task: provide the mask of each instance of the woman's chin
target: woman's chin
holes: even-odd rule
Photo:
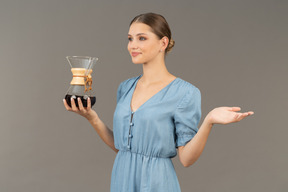
[[[144,62],[140,62],[142,61],[132,59],[132,62],[135,64],[142,64]]]

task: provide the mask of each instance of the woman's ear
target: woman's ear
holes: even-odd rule
[[[165,51],[165,50],[167,47],[169,43],[169,41],[168,37],[164,36],[161,40],[161,51]]]

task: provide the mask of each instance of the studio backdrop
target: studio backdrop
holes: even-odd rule
[[[140,13],[153,12],[161,14],[166,18],[171,28],[175,46],[165,59],[169,72],[193,84],[202,92],[202,116],[199,127],[210,110],[222,106],[240,106],[243,111],[255,111],[254,115],[238,123],[214,126],[203,153],[196,163],[188,168],[184,168],[179,161],[178,156],[173,159],[177,175],[183,192],[199,191],[204,192],[266,192],[275,191],[283,192],[288,190],[287,177],[288,170],[287,165],[288,160],[287,143],[288,75],[288,24],[288,2],[283,0],[243,0],[239,1],[221,0],[151,1],[125,0],[121,1],[113,0],[97,1],[87,0],[52,0],[48,1],[26,0],[0,0],[0,56],[1,60],[0,81],[1,94],[0,107],[0,192],[104,192],[109,191],[112,167],[116,153],[106,146],[86,119],[74,113],[66,111],[62,101],[70,84],[72,76],[66,57],[75,55],[99,57],[98,61],[93,69],[93,82],[92,87],[98,99],[93,108],[109,128],[113,130],[113,114],[115,109],[117,88],[122,81],[142,74],[142,66],[133,64],[127,50],[129,22]]]

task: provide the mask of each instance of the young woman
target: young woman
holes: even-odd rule
[[[180,162],[186,167],[190,166],[198,159],[202,152],[213,124],[225,124],[237,122],[248,116],[253,114],[253,111],[242,113],[236,111],[240,111],[240,107],[222,107],[216,108],[209,112],[199,129],[197,128],[201,117],[201,95],[199,89],[190,83],[183,80],[169,73],[165,65],[165,54],[170,51],[174,45],[168,24],[163,16],[152,13],[137,15],[131,22],[128,34],[128,50],[131,56],[133,64],[142,64],[143,70],[143,74],[126,80],[119,85],[117,93],[117,104],[114,115],[112,131],[102,122],[95,111],[91,109],[91,104],[89,98],[87,108],[84,108],[79,98],[79,108],[76,107],[74,100],[71,100],[72,105],[71,109],[64,99],[64,104],[67,110],[75,112],[87,118],[104,142],[114,150],[117,154],[112,171],[111,186],[111,192],[179,192],[181,191],[171,158],[179,154]]]

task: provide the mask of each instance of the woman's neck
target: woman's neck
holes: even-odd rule
[[[158,59],[160,60],[155,60],[155,61],[143,64],[143,75],[141,78],[142,83],[147,84],[163,81],[171,76],[172,76],[167,69],[165,63],[164,59]]]

